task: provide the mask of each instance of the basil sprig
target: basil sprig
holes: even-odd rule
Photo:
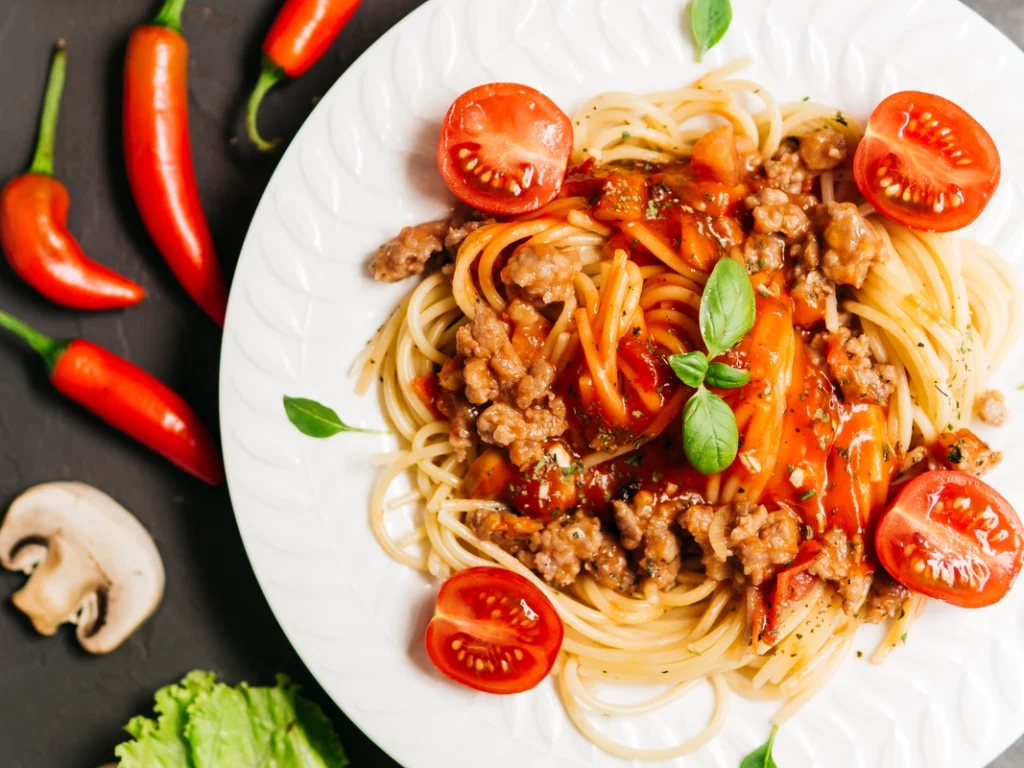
[[[704,55],[723,38],[732,21],[732,11],[730,0],[693,0],[690,11],[692,31],[698,48],[698,62],[702,61]]]
[[[331,437],[342,432],[356,432],[368,434],[387,434],[383,431],[352,427],[345,424],[334,410],[316,401],[309,399],[284,396],[283,401],[285,412],[290,421],[299,431],[308,436],[320,439]]]
[[[740,768],[778,768],[777,764],[772,756],[772,751],[774,743],[778,730],[778,726],[773,726],[770,736],[767,742],[759,747],[744,758],[740,765]]]
[[[679,380],[697,390],[685,406],[683,417],[683,448],[689,462],[699,473],[707,475],[721,472],[734,462],[738,450],[738,430],[734,413],[722,398],[708,390],[705,385],[722,389],[739,388],[750,381],[749,373],[712,360],[735,345],[753,326],[755,318],[755,300],[752,285],[744,268],[732,259],[723,258],[716,265],[704,289],[699,312],[699,323],[702,337],[708,352],[695,351],[669,356],[668,361]]]

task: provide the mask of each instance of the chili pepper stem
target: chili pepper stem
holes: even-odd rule
[[[164,26],[180,34],[182,31],[181,16],[187,0],[166,0],[157,14],[153,19],[152,24],[156,26]]]
[[[12,315],[0,310],[0,327],[6,330],[23,341],[44,359],[50,371],[52,372],[60,355],[65,347],[64,343],[44,335]]]
[[[65,40],[58,40],[57,49],[52,60],[43,105],[36,148],[29,171],[31,173],[53,175],[53,160],[57,126],[66,76],[66,53]]]
[[[248,135],[253,144],[261,151],[265,152],[273,150],[279,143],[280,139],[267,140],[263,139],[258,130],[258,114],[261,103],[267,92],[280,82],[284,75],[281,69],[268,60],[264,60],[258,81],[248,101],[246,119],[246,126]]]

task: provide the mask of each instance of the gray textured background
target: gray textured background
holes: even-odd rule
[[[91,768],[109,760],[123,722],[149,707],[152,691],[194,668],[212,668],[232,681],[270,682],[280,670],[300,681],[337,724],[356,767],[395,766],[333,706],[290,648],[260,593],[243,550],[224,489],[210,489],[180,473],[52,393],[33,355],[0,337],[0,506],[32,484],[59,479],[81,479],[109,492],[137,514],[155,536],[168,568],[168,591],[161,610],[122,650],[106,658],[90,658],[78,650],[70,631],[44,641],[6,599],[24,581],[22,576],[0,572],[0,765],[12,768]],[[56,172],[72,193],[70,226],[88,253],[144,284],[150,296],[142,305],[123,314],[84,315],[51,306],[27,289],[0,262],[0,305],[56,336],[83,335],[131,359],[179,390],[215,427],[219,332],[184,295],[146,237],[127,190],[120,145],[120,79],[125,43],[132,27],[155,12],[158,0],[0,0],[0,181],[18,174],[29,160],[52,42],[67,38],[71,64],[56,153]],[[258,72],[259,44],[281,0],[192,0],[186,10],[185,31],[191,46],[190,110],[199,183],[221,257],[230,278],[250,219],[276,160],[252,157],[238,138],[241,105]],[[263,111],[265,135],[293,136],[317,99],[360,53],[422,0],[367,0],[330,53],[300,81],[270,95]],[[1019,0],[966,0],[1017,42],[1024,43],[1024,4]],[[1024,766],[1024,741],[995,763],[993,768]]]

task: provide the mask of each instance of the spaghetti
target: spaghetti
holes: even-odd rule
[[[827,682],[849,651],[871,581],[869,572],[859,595],[840,590],[820,567],[765,626],[763,596],[740,576],[715,578],[707,562],[736,556],[736,506],[768,504],[800,519],[814,540],[843,528],[843,543],[864,559],[863,533],[899,471],[944,434],[956,433],[971,420],[974,404],[1020,331],[1021,299],[1015,278],[998,256],[982,246],[945,235],[913,231],[875,215],[859,196],[845,164],[814,174],[815,205],[855,204],[880,252],[861,283],[806,296],[793,287],[792,252],[773,270],[750,262],[753,234],[739,224],[749,213],[727,215],[758,187],[693,186],[686,170],[709,130],[728,125],[750,178],[764,178],[766,163],[797,164],[791,147],[813,132],[831,131],[851,148],[861,139],[861,127],[833,107],[808,102],[780,103],[760,85],[734,76],[751,62],[742,59],[678,90],[651,94],[607,93],[588,101],[575,120],[574,164],[562,196],[532,214],[479,225],[459,245],[452,270],[433,272],[414,288],[356,361],[361,394],[376,381],[388,417],[404,448],[374,460],[384,468],[371,499],[370,521],[381,546],[398,561],[440,577],[474,566],[496,564],[528,578],[550,598],[566,627],[557,683],[568,714],[580,730],[602,749],[629,759],[666,760],[692,752],[711,740],[725,722],[729,693],[784,702],[774,721],[780,725]],[[468,493],[475,467],[493,443],[518,449],[482,428],[469,448],[455,444],[456,419],[444,417],[424,387],[458,360],[459,331],[485,319],[522,311],[519,287],[506,278],[510,252],[521,247],[573,254],[574,269],[563,298],[510,322],[510,341],[527,376],[572,380],[562,393],[574,438],[562,436],[568,450],[542,453],[562,475],[606,473],[609,478],[632,472],[644,483],[660,483],[658,500],[695,492],[712,513],[700,549],[683,549],[645,575],[634,564],[628,589],[611,587],[591,561],[568,584],[555,586],[532,552],[482,534],[481,517],[513,514],[514,500],[497,493]],[[741,436],[738,462],[722,473],[705,477],[668,465],[682,460],[672,444],[689,391],[674,380],[657,379],[661,356],[703,349],[698,315],[710,268],[719,257],[747,264],[757,295],[757,325],[727,359],[751,373],[751,382],[729,399]],[[587,715],[627,716],[654,710],[683,695],[697,680],[709,682],[717,704],[703,731],[671,749],[635,749],[615,742],[595,727]],[[845,381],[827,374],[848,365],[859,376],[854,349],[873,362],[886,389],[885,401],[851,402]],[[644,180],[645,215],[620,218],[592,203],[596,191],[621,182],[620,198],[631,204],[636,182],[611,175],[624,168]],[[899,609],[874,660],[882,661],[920,610],[924,598],[897,592]],[[595,685],[608,681],[657,685],[660,692],[643,703],[619,704],[598,697]],[[395,534],[389,515],[410,504],[419,508],[417,527],[404,535]],[[659,195],[674,195],[672,232],[658,213]],[[814,325],[830,339],[826,352],[811,339]],[[396,496],[397,480],[409,475],[413,490]],[[836,508],[853,509],[846,524],[830,518]],[[527,398],[521,414],[542,408]],[[812,277],[796,272],[805,289]],[[600,430],[587,422],[599,412]]]

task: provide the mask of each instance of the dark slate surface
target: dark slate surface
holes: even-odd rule
[[[24,582],[21,576],[0,571],[0,764],[14,768],[90,768],[109,761],[124,721],[149,707],[152,691],[194,668],[213,668],[232,681],[270,682],[276,672],[290,673],[336,722],[356,766],[394,766],[327,698],[290,647],[263,599],[243,550],[224,489],[210,489],[180,473],[53,394],[32,354],[0,338],[0,506],[34,483],[74,478],[108,491],[138,515],[157,540],[167,566],[168,588],[161,610],[122,650],[106,658],[90,658],[78,650],[70,631],[50,640],[39,638],[6,598]],[[29,160],[51,47],[56,38],[67,38],[71,65],[56,153],[56,171],[73,196],[69,224],[89,254],[144,284],[150,296],[141,306],[123,314],[83,315],[50,306],[17,281],[6,265],[0,264],[0,305],[56,336],[85,336],[131,359],[177,389],[215,426],[219,332],[184,295],[146,237],[128,194],[120,146],[120,77],[125,43],[132,27],[155,12],[157,0],[0,0],[0,180],[18,174]],[[239,142],[241,105],[257,73],[259,45],[281,0],[193,0],[186,10],[185,29],[191,48],[190,110],[199,184],[224,266],[230,278],[250,219],[277,159],[253,158]],[[291,137],[323,93],[365,48],[418,4],[421,0],[367,0],[333,49],[304,79],[272,94],[263,110],[265,134]],[[1019,43],[1024,37],[1024,9],[1017,0],[969,0]],[[994,764],[1001,768],[1024,764],[1022,747]]]

